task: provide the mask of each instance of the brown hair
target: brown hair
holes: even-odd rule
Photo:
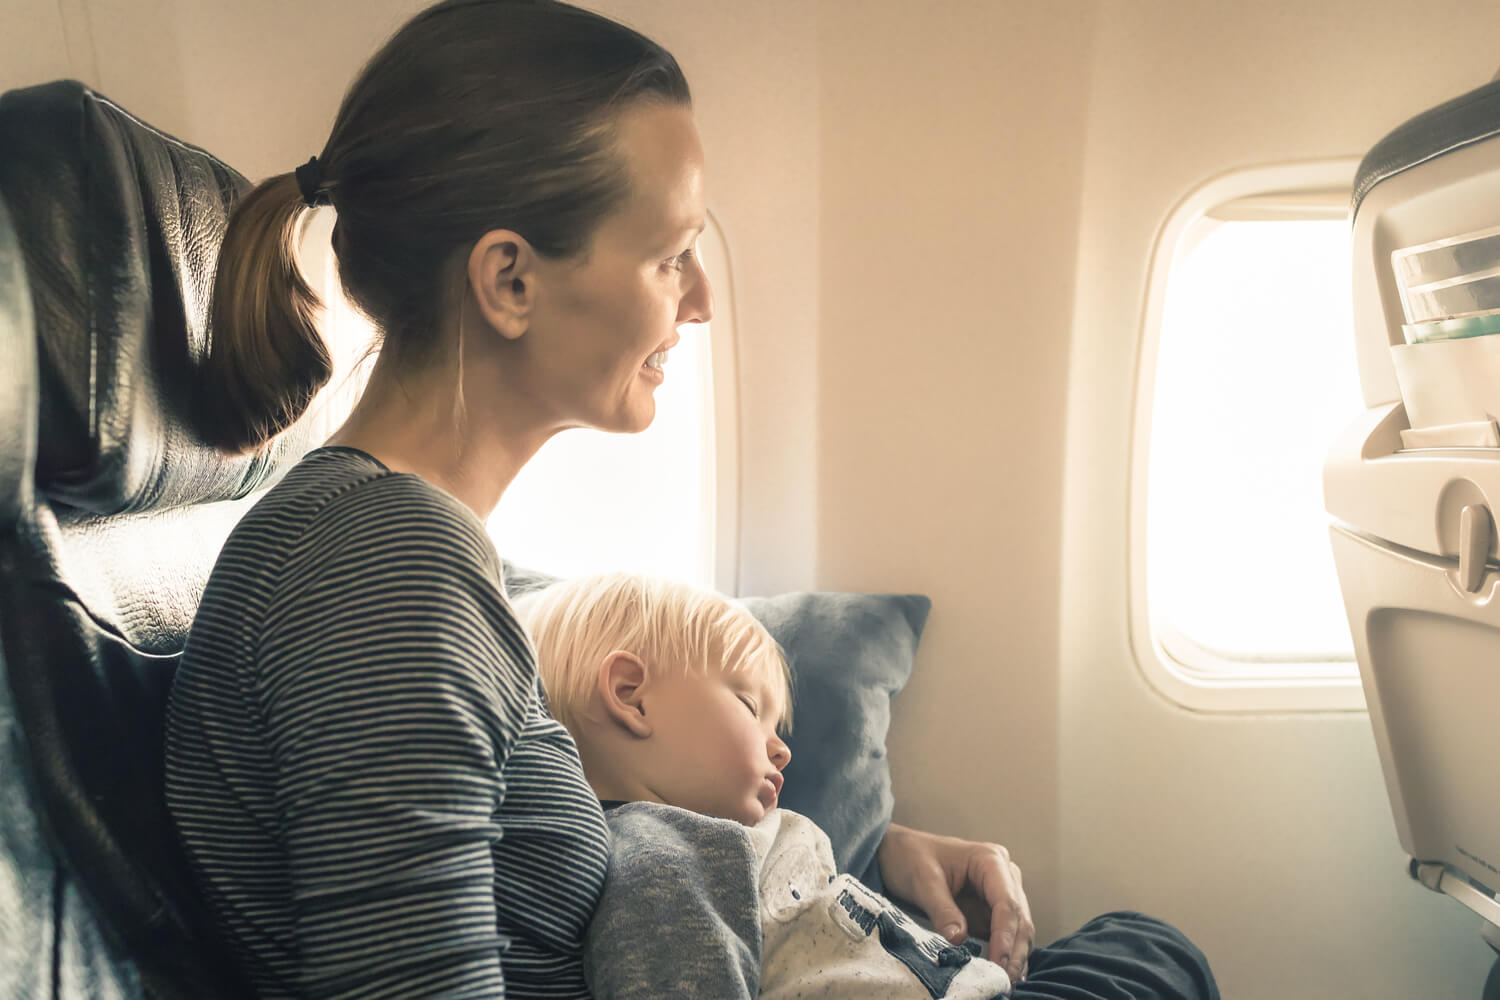
[[[383,351],[396,351],[402,363],[422,363],[440,346],[457,259],[485,232],[501,227],[519,232],[543,256],[566,259],[584,252],[597,225],[623,202],[629,190],[625,166],[614,150],[614,121],[627,104],[645,98],[685,106],[691,101],[688,85],[671,53],[638,33],[599,15],[554,0],[445,0],[408,21],[365,66],[346,95],[319,161],[321,193],[338,211],[332,244],[345,294],[381,331]],[[256,448],[294,422],[332,373],[331,357],[314,322],[318,298],[298,273],[293,248],[305,202],[293,173],[259,183],[234,209],[219,257],[211,314],[211,342],[203,368],[201,433],[218,448],[237,452]]]

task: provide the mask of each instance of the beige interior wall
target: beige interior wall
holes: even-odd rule
[[[70,55],[62,10],[56,0],[0,0],[0,92],[37,82],[76,75]]]
[[[1072,924],[1106,908],[1133,907],[1167,916],[1188,929],[1214,961],[1226,998],[1477,997],[1492,955],[1479,939],[1477,918],[1406,879],[1366,714],[1211,717],[1180,711],[1147,689],[1132,660],[1124,595],[1133,380],[1147,265],[1154,237],[1174,203],[1204,180],[1233,168],[1285,160],[1359,155],[1401,120],[1487,81],[1500,61],[1500,8],[1461,0],[1239,4],[1156,0],[1101,6],[1090,106],[1067,442],[1062,619],[1061,828],[1064,920]],[[1205,555],[1203,586],[1234,569]]]
[[[890,745],[899,819],[954,834],[1004,843],[1024,869],[1028,893],[1043,934],[1057,933],[1057,651],[1062,435],[1093,3],[977,0],[936,4],[831,0],[820,4],[823,83],[822,242],[818,449],[818,585],[830,589],[919,591],[935,603],[912,681],[896,705]]]

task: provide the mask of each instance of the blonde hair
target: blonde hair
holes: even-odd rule
[[[769,675],[780,688],[782,709],[777,728],[789,729],[791,721],[791,685],[788,664],[776,640],[748,610],[716,593],[672,580],[615,572],[563,581],[517,598],[513,605],[535,644],[541,680],[552,714],[576,735],[575,725],[594,688],[599,667],[608,653],[620,649],[640,657],[651,669],[707,672],[711,664],[730,670]]]

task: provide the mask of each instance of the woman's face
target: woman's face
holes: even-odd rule
[[[538,293],[528,329],[518,344],[526,368],[519,389],[531,395],[543,421],[552,428],[587,426],[612,431],[637,432],[649,426],[655,414],[654,392],[666,376],[667,353],[679,341],[678,325],[708,322],[712,313],[712,292],[694,248],[705,223],[702,150],[690,109],[645,101],[624,112],[619,119],[617,147],[630,176],[630,190],[622,207],[601,223],[583,257],[560,261],[542,260],[537,264]]]

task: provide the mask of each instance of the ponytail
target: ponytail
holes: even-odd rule
[[[331,355],[314,321],[320,300],[297,270],[295,244],[304,201],[293,173],[285,174],[261,182],[233,210],[218,260],[210,314],[210,344],[202,369],[199,429],[206,441],[226,452],[239,453],[258,448],[297,420],[332,373]]]

